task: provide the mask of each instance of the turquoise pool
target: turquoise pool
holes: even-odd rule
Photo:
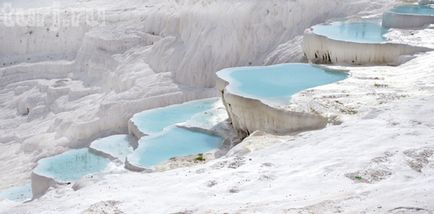
[[[279,64],[281,65],[276,65],[260,67],[242,67],[225,69],[216,73],[219,77],[229,82],[229,84],[226,89],[235,94],[249,98],[259,99],[266,103],[284,105],[289,104],[290,98],[292,95],[306,89],[339,81],[347,78],[347,73],[339,71],[331,70],[307,64]]]
[[[173,157],[178,157],[192,155],[200,153],[204,153],[217,148],[222,144],[223,139],[219,137],[200,132],[196,132],[174,126],[172,126],[159,133],[154,135],[142,137],[139,142],[139,147],[132,154],[128,156],[128,161],[134,165],[147,168],[161,163]]]
[[[13,187],[0,191],[0,198],[11,200],[11,201],[22,202],[29,200],[32,198],[32,191],[31,184],[25,184],[27,185]]]
[[[137,126],[140,131],[150,135],[142,137],[139,141],[138,147],[132,154],[128,155],[128,160],[130,164],[144,168],[149,168],[168,160],[173,157],[194,155],[200,153],[204,153],[217,148],[221,145],[224,140],[220,137],[201,132],[197,132],[175,126],[178,124],[193,120],[201,123],[205,123],[214,117],[213,111],[219,106],[222,106],[220,98],[212,98],[188,102],[150,110],[136,114],[131,120]]]
[[[68,182],[75,181],[86,175],[87,175],[103,171],[106,168],[110,161],[109,159],[96,155],[90,152],[88,148],[79,149],[68,151],[64,153],[54,156],[42,159],[38,161],[38,165],[34,170],[34,172],[40,175],[45,176],[52,178],[57,181],[62,182]]]
[[[386,41],[384,35],[388,30],[387,28],[383,28],[380,23],[364,21],[358,22],[335,22],[328,24],[322,24],[316,25],[312,27],[313,31],[315,34],[324,36],[335,40],[352,42],[365,43],[380,43]]]
[[[171,126],[175,124],[187,121],[191,118],[196,114],[212,109],[216,104],[220,100],[217,98],[212,98],[208,99],[203,99],[203,100],[187,102],[182,104],[173,105],[166,107],[158,108],[142,112],[134,115],[131,120],[138,128],[142,133],[149,134],[157,133],[163,131],[164,128]]]
[[[434,16],[434,8],[426,5],[400,5],[402,6],[398,6],[390,10],[392,11],[392,12],[404,14],[424,15],[427,16]]]

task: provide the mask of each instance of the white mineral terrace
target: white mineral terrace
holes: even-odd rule
[[[289,105],[291,97],[294,93],[313,87],[335,82],[346,78],[345,71],[333,71],[323,67],[319,67],[306,64],[283,64],[263,67],[245,67],[224,69],[218,72],[217,88],[220,92],[233,126],[240,136],[244,137],[258,130],[276,134],[288,134],[292,132],[316,129],[325,127],[327,123],[327,118],[313,112],[299,112],[287,110],[283,107]]]
[[[384,13],[382,23],[384,27],[393,28],[397,28],[410,29],[419,28],[430,25],[430,24],[434,24],[434,7],[427,5],[403,5],[395,7],[389,10]]]
[[[181,104],[149,110],[134,115],[129,121],[129,133],[139,139],[137,148],[130,154],[126,157],[125,168],[134,171],[160,171],[166,168],[174,168],[166,165],[175,165],[196,158],[199,153],[204,160],[214,159],[225,152],[232,146],[234,134],[230,126],[226,123],[227,115],[220,99],[216,98],[206,99],[188,102]]]
[[[390,213],[428,214],[434,212],[434,104],[434,29],[428,15],[408,10],[407,3],[429,12],[433,2],[429,0],[189,0],[34,0],[0,0],[0,4],[9,3],[13,7],[0,11],[0,214],[23,213],[109,213]],[[67,23],[79,15],[78,25]],[[385,12],[386,21],[381,25],[379,21]],[[317,66],[305,62],[331,64]],[[41,16],[46,22],[37,26]]]
[[[130,127],[134,126],[134,130],[128,131],[134,135],[113,135],[98,139],[92,142],[88,148],[76,149],[51,157],[39,160],[36,168],[32,171],[31,182],[33,199],[39,198],[51,188],[60,185],[67,185],[85,178],[92,178],[109,171],[114,167],[124,167],[129,170],[136,171],[160,171],[192,165],[198,162],[197,158],[200,153],[200,161],[208,161],[225,154],[235,141],[237,139],[231,128],[227,123],[227,115],[220,99],[212,98],[144,111],[133,116],[130,121]],[[133,134],[137,129],[141,134]]]
[[[414,54],[430,50],[429,48],[410,45],[389,40],[384,36],[389,30],[382,27],[379,23],[372,21],[363,21],[355,21],[335,22],[327,24],[322,24],[311,27],[305,31],[303,39],[303,50],[308,60],[314,63],[364,65],[376,65],[380,64],[397,65],[411,58]]]

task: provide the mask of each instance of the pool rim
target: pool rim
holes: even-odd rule
[[[84,177],[91,175],[99,174],[102,173],[108,169],[110,164],[112,163],[112,159],[111,161],[110,158],[102,156],[96,153],[91,149],[88,147],[82,147],[84,148],[69,149],[57,154],[39,159],[36,163],[36,165],[32,170],[32,174],[34,174],[40,177],[42,177],[53,180],[55,182],[61,184],[65,184],[72,183],[78,181]],[[84,150],[86,149],[90,153],[101,158],[107,159],[107,163],[105,167],[100,171],[87,174],[80,177],[79,179],[75,180],[65,180],[59,179],[52,175],[38,171],[37,169],[41,161],[43,161],[47,159],[53,158],[57,156],[63,155],[63,154],[68,152],[72,152],[75,150]]]
[[[292,105],[292,97],[304,91],[328,85],[335,84],[342,81],[346,80],[352,76],[351,69],[344,69],[330,68],[330,66],[316,64],[310,63],[281,63],[279,64],[268,65],[258,66],[248,66],[230,67],[219,70],[216,74],[217,78],[225,82],[225,86],[221,87],[226,92],[239,97],[249,100],[255,100],[266,106],[277,109],[286,109],[285,107]],[[285,65],[307,65],[321,69],[330,72],[341,72],[347,76],[344,79],[326,84],[320,85],[314,87],[306,88],[295,93],[288,97],[289,99],[286,105],[275,104],[268,102],[266,102],[262,99],[249,96],[245,96],[232,91],[227,87],[231,85],[230,81],[221,76],[221,72],[228,72],[232,73],[237,69],[256,68],[260,69],[261,68],[273,67]],[[218,88],[220,87],[216,86]]]
[[[357,41],[343,40],[332,38],[328,36],[316,33],[313,28],[316,26],[323,25],[330,25],[334,23],[340,23],[338,22],[345,23],[349,23],[353,22],[356,23],[367,22],[377,24],[381,27],[385,28],[387,31],[385,35],[390,31],[390,28],[384,27],[382,24],[382,20],[380,19],[360,19],[355,20],[350,20],[330,21],[313,25],[305,29],[304,34],[308,34],[306,33],[312,34],[316,36],[328,39],[334,41],[339,42],[343,42],[360,44],[367,45],[388,44],[398,44],[400,43],[395,43],[390,41],[387,37],[383,38],[386,40],[379,42],[369,42]]]
[[[426,14],[408,13],[394,11],[392,10],[399,7],[410,6],[422,6],[424,5],[414,4],[403,4],[394,7],[384,12],[386,15],[386,13],[397,14],[405,16],[418,17],[433,17],[434,19],[434,12],[432,15]],[[434,11],[434,7],[429,7],[433,9],[433,13]],[[430,6],[425,6],[428,7]]]
[[[164,128],[162,131],[141,137],[138,142],[138,146],[133,152],[126,156],[125,161],[125,168],[132,171],[136,171],[141,172],[139,171],[151,172],[155,171],[159,166],[163,165],[168,162],[173,158],[183,158],[193,156],[201,153],[190,154],[192,155],[178,156],[173,156],[166,160],[164,160],[154,165],[150,166],[145,166],[140,163],[137,160],[129,158],[139,149],[142,140],[151,139],[163,136],[169,132],[173,129],[182,129],[188,131],[212,136],[217,137],[220,139],[218,146],[212,149],[202,153],[202,154],[206,154],[211,153],[213,154],[221,150],[225,146],[226,138],[215,133],[209,132],[202,130],[181,126],[178,124],[174,124]],[[194,100],[196,101],[205,100],[201,99],[199,100]]]

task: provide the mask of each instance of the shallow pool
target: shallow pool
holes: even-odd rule
[[[0,191],[0,198],[11,200],[11,201],[22,202],[29,200],[32,198],[32,191],[31,184],[25,184],[27,185],[13,187]]]
[[[64,153],[54,156],[42,159],[38,161],[38,165],[34,170],[35,173],[40,175],[45,176],[52,178],[57,181],[62,182],[68,182],[75,181],[86,175],[87,175],[103,171],[106,168],[110,161],[109,159],[96,155],[90,152],[88,148],[79,149],[68,151]]]
[[[99,139],[98,139],[92,142],[90,146],[92,148],[99,151],[109,155],[122,161],[124,161],[127,155],[133,152],[133,148],[131,144],[132,140],[130,136],[128,135],[114,135]]]
[[[192,155],[200,153],[204,153],[217,148],[222,144],[223,139],[219,137],[200,132],[195,132],[174,126],[172,126],[159,133],[154,135],[142,137],[139,142],[139,147],[132,154],[128,156],[128,160],[131,164],[142,167],[151,167],[168,160],[173,157],[178,157]]]
[[[173,105],[166,107],[158,108],[150,110],[135,114],[131,119],[131,120],[138,128],[142,133],[149,134],[157,133],[163,131],[164,128],[171,126],[175,124],[187,121],[191,118],[196,114],[212,109],[216,105],[219,100],[218,98],[211,98],[209,99],[203,99],[203,100],[187,102],[182,104]]]
[[[347,73],[340,71],[331,70],[307,64],[281,64],[277,65],[260,67],[244,67],[224,69],[224,70],[218,72],[217,75],[230,83],[226,88],[228,90],[232,93],[249,98],[259,99],[266,103],[273,104],[279,104],[284,105],[289,104],[290,98],[292,95],[303,90],[314,87],[331,83],[345,79],[347,77]]]
[[[316,25],[312,27],[314,34],[325,36],[331,39],[342,41],[356,42],[361,43],[380,43],[386,41],[384,34],[387,33],[388,29],[383,27],[380,23],[364,21],[357,22],[335,22],[328,24],[322,24]]]
[[[426,5],[400,5],[402,6],[398,6],[390,10],[392,11],[392,12],[404,14],[413,14],[417,15],[434,16],[434,8]]]

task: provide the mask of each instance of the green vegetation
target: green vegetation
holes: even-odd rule
[[[194,159],[197,161],[205,161],[205,158],[204,158],[202,153],[198,154],[198,156]]]
[[[379,88],[386,88],[389,86],[386,84],[382,84],[376,83],[375,82],[374,87]]]

